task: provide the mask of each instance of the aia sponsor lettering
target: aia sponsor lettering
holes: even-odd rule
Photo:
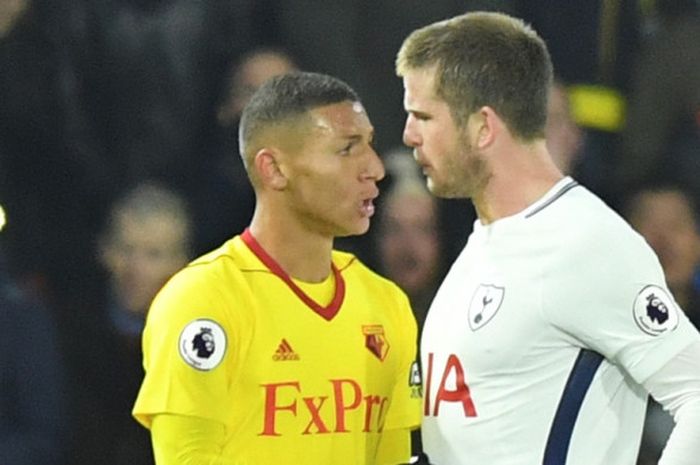
[[[261,385],[264,391],[264,421],[263,428],[259,435],[266,436],[279,436],[283,434],[278,427],[280,420],[286,416],[291,416],[302,420],[298,430],[293,434],[323,434],[352,432],[354,424],[361,425],[361,432],[382,432],[388,407],[389,399],[381,396],[364,393],[359,383],[351,379],[330,379],[327,392],[314,395],[306,395],[300,382],[294,381]]]
[[[476,409],[472,400],[469,388],[466,381],[463,367],[458,357],[451,353],[446,360],[444,366],[434,366],[434,353],[428,353],[428,362],[424,403],[424,416],[438,416],[441,404],[444,402],[461,404],[466,417],[472,417],[477,416]],[[432,384],[433,379],[437,380],[439,377],[440,383],[435,391],[434,397],[431,399],[433,395]],[[450,383],[448,388],[448,379],[454,380]],[[433,377],[434,370],[437,376]]]

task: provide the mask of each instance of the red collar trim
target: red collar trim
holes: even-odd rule
[[[342,275],[333,262],[331,266],[335,281],[335,294],[331,302],[325,307],[320,305],[312,299],[298,286],[294,282],[291,278],[282,268],[262,247],[253,236],[248,227],[241,235],[242,240],[248,247],[261,261],[266,267],[286,283],[289,288],[310,308],[325,319],[329,321],[335,317],[339,310],[344,298],[345,292],[345,284]]]

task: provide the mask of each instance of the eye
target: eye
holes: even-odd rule
[[[348,155],[351,151],[355,144],[355,142],[353,141],[351,141],[344,147],[338,152],[342,155]]]

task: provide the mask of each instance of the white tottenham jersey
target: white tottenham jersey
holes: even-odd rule
[[[644,240],[597,197],[568,177],[555,185],[544,197],[521,213],[484,226],[477,220],[472,235],[441,286],[428,313],[421,344],[424,379],[424,404],[423,443],[433,465],[634,465],[638,451],[647,397],[640,384],[699,336],[668,292],[659,262]]]

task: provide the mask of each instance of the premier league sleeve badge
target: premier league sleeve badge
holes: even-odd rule
[[[198,370],[207,371],[214,369],[220,364],[226,351],[227,341],[226,333],[218,323],[209,319],[196,319],[187,324],[181,333],[178,342],[180,355],[187,364]]]
[[[658,336],[668,331],[672,331],[678,326],[679,320],[678,310],[675,302],[669,294],[661,287],[654,285],[648,285],[641,290],[635,299],[633,312],[635,322],[642,331],[653,336]]]

